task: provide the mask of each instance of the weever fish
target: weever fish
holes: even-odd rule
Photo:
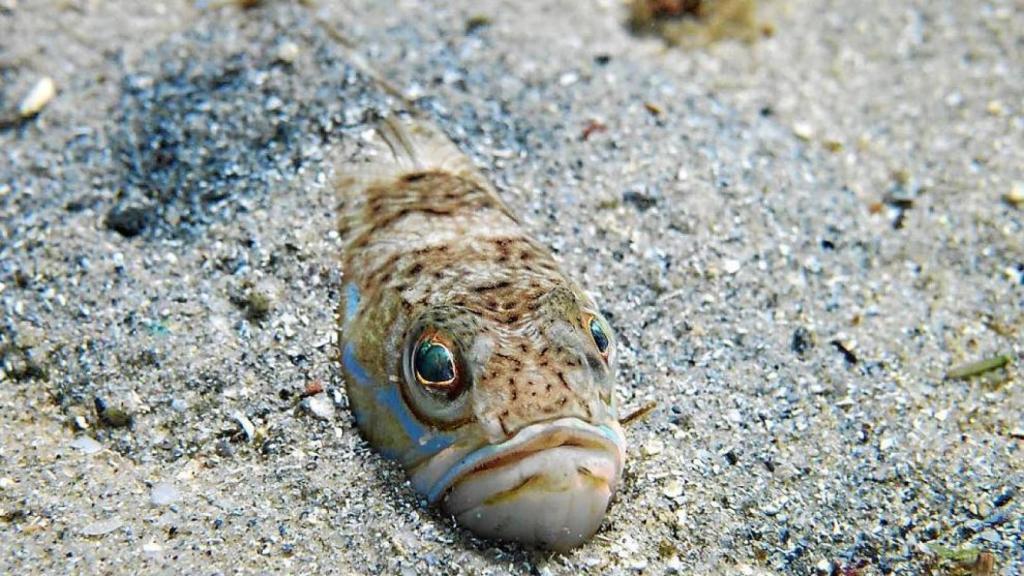
[[[392,118],[380,124],[377,159],[361,168],[344,167],[338,185],[344,285],[338,315],[342,368],[351,408],[360,432],[375,449],[404,466],[415,489],[431,503],[439,505],[477,535],[565,551],[587,541],[600,526],[622,474],[626,450],[614,392],[616,345],[612,332],[592,298],[562,271],[550,253],[527,233],[479,170],[435,127],[422,120]]]

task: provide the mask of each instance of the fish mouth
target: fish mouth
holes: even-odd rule
[[[608,505],[621,477],[625,453],[624,435],[617,422],[593,426],[575,417],[528,425],[507,441],[478,449],[463,458],[438,480],[428,495],[432,502],[440,502],[460,523],[479,535],[561,550],[567,550],[585,541],[599,528]]]

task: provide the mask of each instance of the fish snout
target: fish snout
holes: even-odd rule
[[[506,540],[562,551],[568,550],[588,540],[599,529],[621,476],[625,456],[623,432],[616,422],[595,426],[574,418],[564,418],[556,421],[529,425],[503,444],[485,448],[486,456],[475,458],[452,482],[443,501],[445,509],[456,517],[459,523],[482,537]]]

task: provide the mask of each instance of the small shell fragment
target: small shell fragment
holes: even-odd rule
[[[678,480],[672,479],[664,486],[662,491],[663,495],[669,498],[675,498],[681,495],[683,491],[682,484]]]
[[[801,121],[793,124],[792,129],[794,134],[801,140],[808,141],[814,138],[815,134],[814,128],[810,123]]]
[[[656,439],[652,439],[642,447],[642,453],[647,456],[654,456],[661,453],[663,451],[664,445],[660,440]]]
[[[294,63],[300,53],[300,48],[295,42],[287,41],[279,45],[277,48],[275,56],[278,61],[287,64]]]
[[[255,436],[256,432],[255,427],[251,421],[242,413],[239,411],[234,411],[231,416],[242,429],[246,437],[247,441],[251,442]]]
[[[180,499],[180,493],[174,485],[166,482],[161,482],[154,485],[151,490],[150,500],[153,505],[158,506],[164,506],[172,504],[176,502]]]
[[[81,451],[86,454],[95,454],[103,449],[103,445],[94,439],[88,436],[80,436],[71,442],[70,446]]]
[[[1007,203],[1011,204],[1018,207],[1024,205],[1024,181],[1013,182],[1009,190],[1004,197]]]
[[[21,118],[28,118],[36,115],[53,99],[56,94],[56,86],[52,78],[48,77],[43,77],[37,82],[29,92],[21,101],[18,106],[18,113]]]
[[[123,526],[123,522],[118,517],[114,517],[104,520],[96,521],[85,526],[81,529],[81,533],[86,536],[102,536],[114,531]]]

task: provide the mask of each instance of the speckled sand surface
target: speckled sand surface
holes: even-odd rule
[[[766,5],[775,34],[752,45],[724,42],[707,49],[666,49],[658,39],[630,35],[620,1],[576,2],[344,2],[210,9],[184,2],[0,1],[0,112],[9,116],[40,76],[53,77],[59,92],[36,119],[0,127],[0,407],[0,573],[663,574],[811,574],[950,573],[935,551],[990,551],[999,574],[1024,573],[1024,391],[1020,368],[1024,345],[1024,212],[1004,197],[1024,191],[1024,10],[1019,2],[779,0]],[[367,62],[414,98],[486,169],[528,226],[601,301],[621,339],[620,398],[628,410],[657,399],[660,409],[631,430],[627,478],[602,530],[589,545],[563,556],[482,542],[420,504],[399,470],[368,449],[354,430],[334,358],[332,328],[339,281],[327,160],[353,154],[374,114],[396,105],[352,68],[347,53],[314,24],[314,13],[344,33]],[[944,379],[951,366],[1008,353],[1009,368],[964,382]],[[95,398],[129,415],[131,427],[112,427],[97,416]],[[303,401],[301,392],[317,382],[326,390]]]

